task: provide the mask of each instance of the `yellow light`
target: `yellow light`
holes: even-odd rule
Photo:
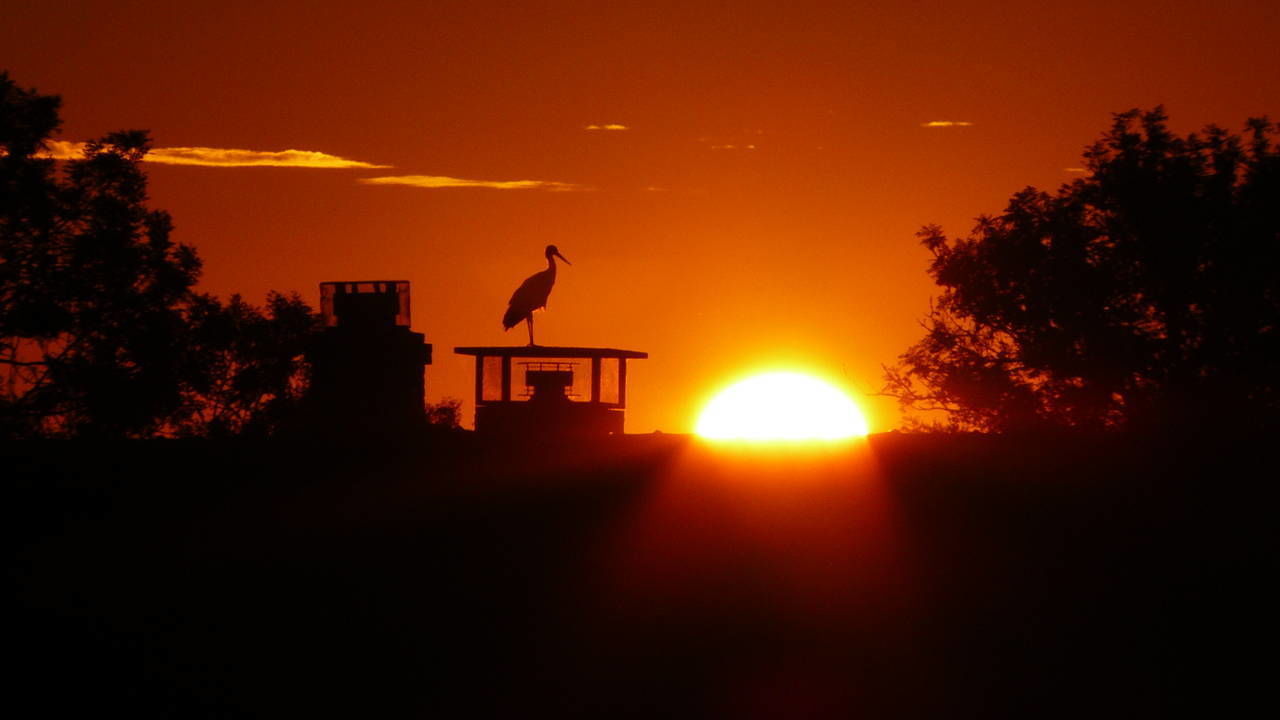
[[[702,411],[695,428],[696,435],[709,439],[763,441],[768,440],[833,440],[864,436],[868,431],[866,420],[853,401],[837,388],[812,376],[791,372],[769,372],[745,379],[727,388],[714,397]]]

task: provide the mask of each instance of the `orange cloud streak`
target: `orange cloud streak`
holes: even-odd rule
[[[321,152],[297,150],[267,151],[201,147],[169,147],[153,149],[144,156],[143,161],[160,164],[217,167],[291,167],[331,169],[338,168],[366,168],[371,169],[392,167],[347,159]],[[84,154],[84,143],[61,141],[52,141],[44,155],[54,159],[65,160],[82,158]]]
[[[562,192],[577,191],[586,191],[592,189],[582,185],[555,181],[527,180],[495,181],[466,179],[443,176],[420,175],[407,175],[403,176],[385,176],[359,179],[358,183],[374,185],[400,185],[432,189],[441,188],[479,188],[513,190],[537,189]]]

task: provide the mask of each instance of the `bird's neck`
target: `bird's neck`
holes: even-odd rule
[[[552,254],[547,256],[548,265],[548,269],[551,273],[555,274],[556,268],[555,258]]]

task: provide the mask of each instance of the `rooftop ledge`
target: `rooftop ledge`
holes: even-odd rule
[[[601,358],[648,359],[648,352],[608,348],[599,348],[525,345],[521,346],[459,347],[454,348],[455,354],[492,357],[551,358]]]

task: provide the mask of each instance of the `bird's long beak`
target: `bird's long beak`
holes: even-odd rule
[[[567,264],[572,266],[572,262],[568,261],[558,250],[553,254]]]

